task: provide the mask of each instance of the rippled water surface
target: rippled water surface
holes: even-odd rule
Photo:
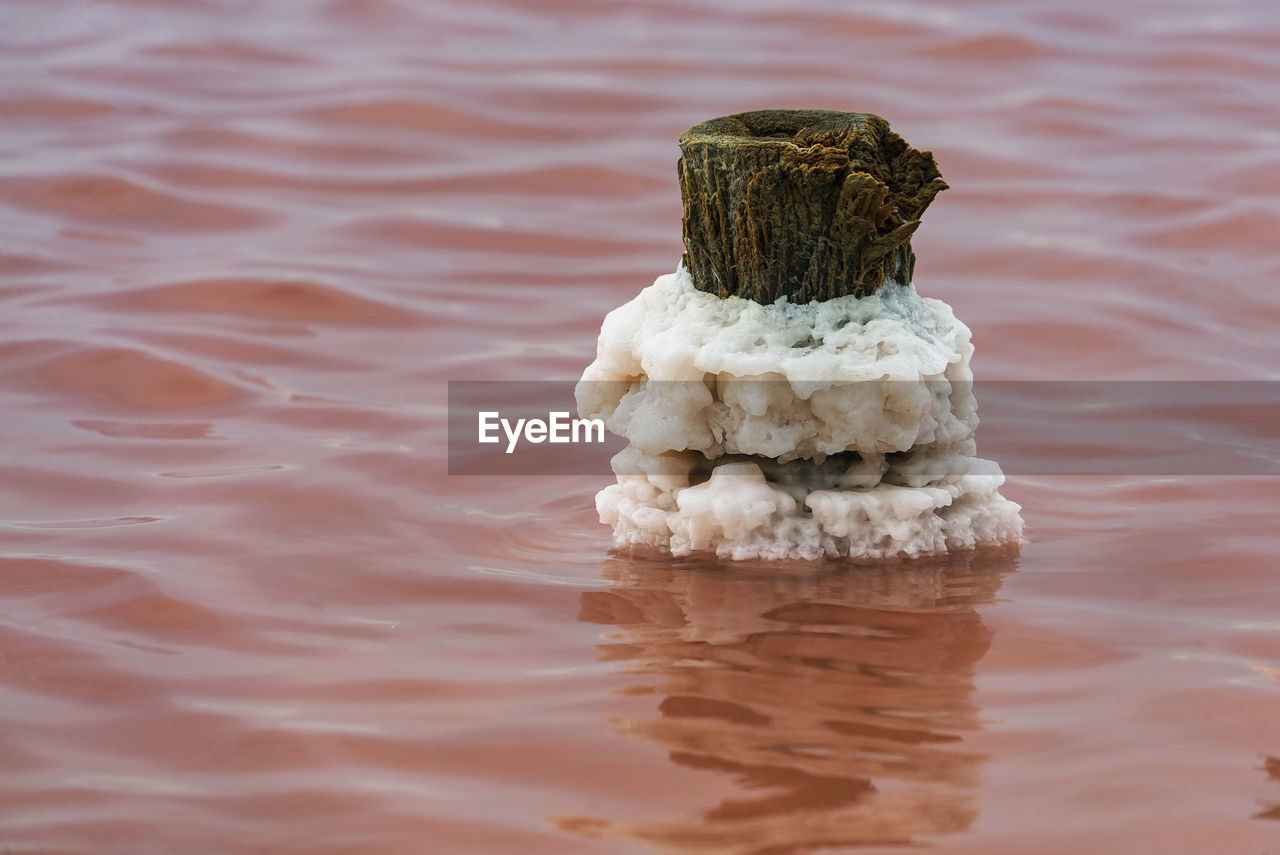
[[[1012,477],[1005,493],[1023,504],[1030,537],[1021,557],[878,569],[650,562],[612,555],[591,498],[612,477],[448,477],[445,465],[446,379],[573,379],[590,359],[602,315],[675,265],[681,251],[675,137],[702,119],[753,108],[814,106],[883,113],[913,145],[933,150],[952,189],[937,199],[916,239],[918,289],[948,301],[974,330],[980,378],[1275,379],[1279,371],[1280,13],[1269,3],[1132,2],[794,3],[453,0],[5,0],[0,18],[0,853],[781,853],[862,851],[911,842],[949,853],[1280,852],[1280,483],[1268,477]]]

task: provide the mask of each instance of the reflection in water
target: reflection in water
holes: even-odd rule
[[[1280,756],[1269,756],[1265,758],[1263,767],[1269,778],[1274,781],[1280,781]],[[1254,815],[1254,819],[1280,820],[1280,801],[1266,805]]]
[[[629,821],[582,817],[558,819],[558,827],[588,836],[645,841],[665,851],[696,853],[790,853],[825,846],[907,842],[919,837],[964,831],[976,819],[972,793],[986,756],[964,749],[963,734],[980,726],[972,698],[974,668],[989,646],[990,634],[974,607],[992,602],[1003,574],[1015,568],[1015,558],[953,557],[945,564],[848,569],[820,574],[780,572],[777,567],[733,568],[615,558],[605,565],[612,589],[582,594],[580,620],[621,627],[599,649],[601,659],[617,661],[634,673],[659,676],[657,716],[621,721],[617,732],[657,741],[682,766],[732,776],[748,795],[726,800],[689,819]]]

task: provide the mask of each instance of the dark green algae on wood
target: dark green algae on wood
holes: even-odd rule
[[[721,117],[693,126],[680,137],[679,181],[684,205],[684,263],[697,289],[723,297],[738,296],[769,304],[782,297],[797,304],[875,293],[886,280],[910,283],[915,259],[909,243],[926,207],[946,187],[931,153],[914,150],[878,115],[820,110],[764,110]]]

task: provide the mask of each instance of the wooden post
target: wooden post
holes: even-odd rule
[[[796,304],[848,295],[865,296],[875,293],[887,279],[909,284],[915,260],[908,241],[920,223],[920,216],[936,195],[947,188],[930,153],[913,150],[881,117],[868,114],[813,110],[768,110],[724,116],[692,127],[680,137],[679,179],[684,207],[684,263],[698,289],[724,297],[736,295],[767,304],[783,297]]]

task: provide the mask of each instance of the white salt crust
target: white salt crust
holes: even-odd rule
[[[873,296],[796,305],[782,300],[767,306],[737,297],[724,299],[695,289],[686,270],[663,276],[628,303],[609,313],[603,322],[595,361],[586,369],[576,392],[579,414],[604,420],[607,428],[651,455],[670,450],[698,450],[713,458],[725,453],[758,455],[785,460],[851,451],[883,454],[934,442],[951,443],[969,438],[978,424],[972,388],[970,332],[942,301],[920,297],[912,288],[890,283]]]
[[[729,559],[910,558],[1021,541],[1020,508],[996,492],[1004,479],[997,464],[974,457],[973,434],[978,422],[971,387],[969,331],[943,302],[920,297],[911,287],[889,283],[874,296],[798,305],[781,300],[769,306],[734,297],[724,299],[696,290],[684,269],[663,277],[605,318],[595,359],[576,388],[579,415],[604,419],[607,427],[631,443],[613,462],[619,481],[596,496],[601,521],[613,527],[617,546],[640,546],[681,555],[710,551]]]
[[[619,482],[602,490],[595,499],[601,521],[614,529],[616,546],[643,547],[682,556],[704,551],[735,560],[849,558],[860,560],[886,560],[940,555],[948,552],[1019,543],[1022,529],[1019,506],[997,493],[1004,479],[996,463],[975,457],[951,456],[942,462],[947,472],[918,479],[909,478],[910,466],[891,467],[874,487],[817,489],[803,482],[767,481],[764,469],[796,465],[733,460],[714,467],[707,481],[690,484],[699,454],[670,452],[650,457],[631,447],[614,459]]]

